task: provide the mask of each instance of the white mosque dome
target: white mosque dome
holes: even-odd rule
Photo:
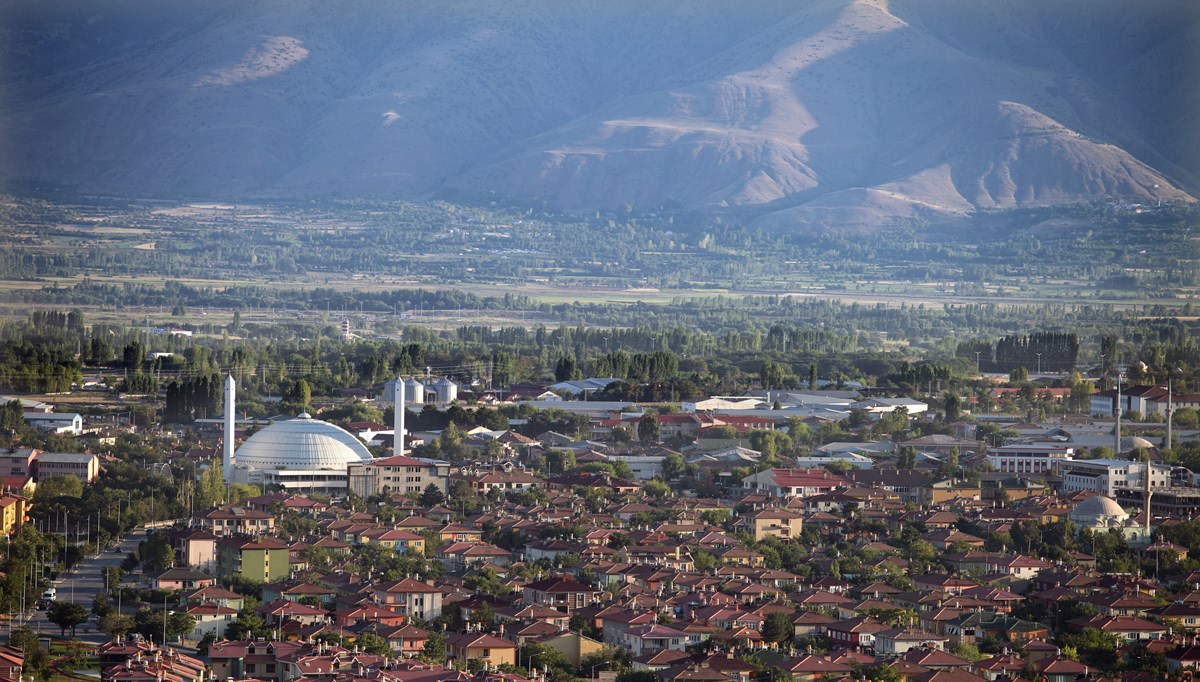
[[[1078,503],[1070,515],[1070,519],[1079,525],[1094,528],[1105,528],[1124,523],[1129,517],[1129,513],[1122,508],[1115,500],[1105,496],[1095,496]]]
[[[275,423],[252,435],[236,452],[236,467],[262,471],[285,469],[296,470],[314,470],[329,469],[345,471],[347,464],[374,459],[372,455],[358,438],[336,425],[314,419],[306,413],[302,413],[294,419]]]

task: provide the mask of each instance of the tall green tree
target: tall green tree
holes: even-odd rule
[[[641,418],[638,423],[638,437],[640,442],[644,445],[650,445],[658,441],[660,434],[660,430],[658,422],[655,416],[651,413],[647,412]]]
[[[568,471],[575,468],[576,464],[576,459],[573,451],[567,450],[551,449],[546,453],[545,457],[548,469],[550,473],[560,473]]]
[[[574,355],[563,355],[557,362],[555,368],[555,377],[558,382],[568,381],[582,379],[583,375],[581,370]]]
[[[420,504],[425,507],[433,507],[442,504],[445,500],[445,496],[437,485],[431,482],[425,488],[422,492],[420,499]]]
[[[282,397],[285,402],[299,406],[308,406],[311,404],[312,390],[310,384],[304,379],[298,379],[289,383],[283,393]]]
[[[51,604],[47,612],[47,619],[60,628],[64,637],[67,629],[71,629],[73,638],[78,625],[85,623],[90,619],[90,613],[84,605],[58,601]]]
[[[664,458],[662,466],[662,477],[668,481],[678,478],[684,475],[687,469],[686,464],[683,458],[680,454],[672,452]]]
[[[782,365],[773,361],[768,360],[763,362],[760,372],[760,379],[764,388],[771,389],[777,389],[782,387],[786,378],[786,373]]]
[[[766,641],[776,643],[782,643],[788,641],[794,636],[795,628],[790,619],[787,613],[780,611],[769,613],[763,624],[762,635]]]
[[[950,423],[957,422],[961,417],[961,399],[956,393],[948,393],[944,402],[945,420]]]

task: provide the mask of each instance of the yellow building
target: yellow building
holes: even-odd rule
[[[447,638],[447,649],[450,656],[462,664],[477,659],[494,666],[506,664],[516,665],[516,644],[512,641],[481,632],[470,632],[453,635]]]
[[[16,531],[26,521],[29,507],[29,500],[22,496],[11,493],[1,493],[0,498],[0,533],[10,534]]]
[[[982,488],[978,485],[973,485],[963,481],[941,480],[920,488],[922,505],[933,506],[957,500],[980,500],[982,496]]]
[[[217,543],[217,570],[220,577],[237,577],[257,582],[273,582],[287,578],[290,574],[290,549],[288,544],[272,537],[253,538],[237,537],[220,539]]]
[[[802,531],[802,516],[797,513],[780,509],[771,509],[751,514],[740,519],[738,525],[747,532],[751,532],[757,542],[768,536],[784,539],[795,539],[799,537]]]
[[[600,652],[605,648],[603,643],[576,632],[566,630],[541,640],[537,642],[564,655],[572,666],[579,666],[581,661],[589,655]]]
[[[425,537],[404,529],[379,528],[365,531],[359,535],[361,543],[378,545],[392,550],[397,553],[403,553],[411,550],[418,553],[424,553],[425,545]]]

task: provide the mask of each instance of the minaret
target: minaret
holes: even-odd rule
[[[1121,450],[1121,427],[1122,405],[1121,376],[1118,369],[1117,380],[1116,417],[1114,433],[1114,457],[1119,457]]]
[[[1168,377],[1167,385],[1168,397],[1166,412],[1166,438],[1163,447],[1164,449],[1173,447],[1172,440],[1172,417],[1173,407],[1172,400],[1173,396],[1171,379]]]
[[[1151,507],[1152,485],[1151,481],[1152,469],[1152,460],[1148,451],[1145,456],[1146,460],[1145,465],[1146,468],[1144,498],[1145,496],[1145,524],[1146,540],[1149,544],[1151,535]]]
[[[235,465],[234,439],[235,427],[236,382],[230,373],[226,380],[224,390],[224,444],[223,467],[223,481],[227,486],[233,482],[233,469]]]
[[[405,395],[406,389],[404,379],[399,375],[396,380],[394,394],[395,411],[394,416],[394,441],[393,454],[400,455],[404,454],[405,432],[405,418],[406,406]]]

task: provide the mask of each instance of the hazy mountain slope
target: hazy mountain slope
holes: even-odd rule
[[[102,5],[27,0],[0,11],[0,178],[71,185],[91,191],[160,196],[265,197],[355,196],[418,197],[442,190],[478,198],[498,193],[574,210],[678,202],[691,207],[733,207],[757,213],[764,224],[875,222],[921,209],[957,213],[983,208],[1052,204],[1112,196],[1141,200],[1183,198],[1200,183],[1195,40],[1200,14],[1191,0],[1151,0],[1133,5],[1115,0],[991,0],[985,3],[948,3],[931,0],[766,0],[732,3],[715,0],[657,0],[397,2],[113,0]]]

